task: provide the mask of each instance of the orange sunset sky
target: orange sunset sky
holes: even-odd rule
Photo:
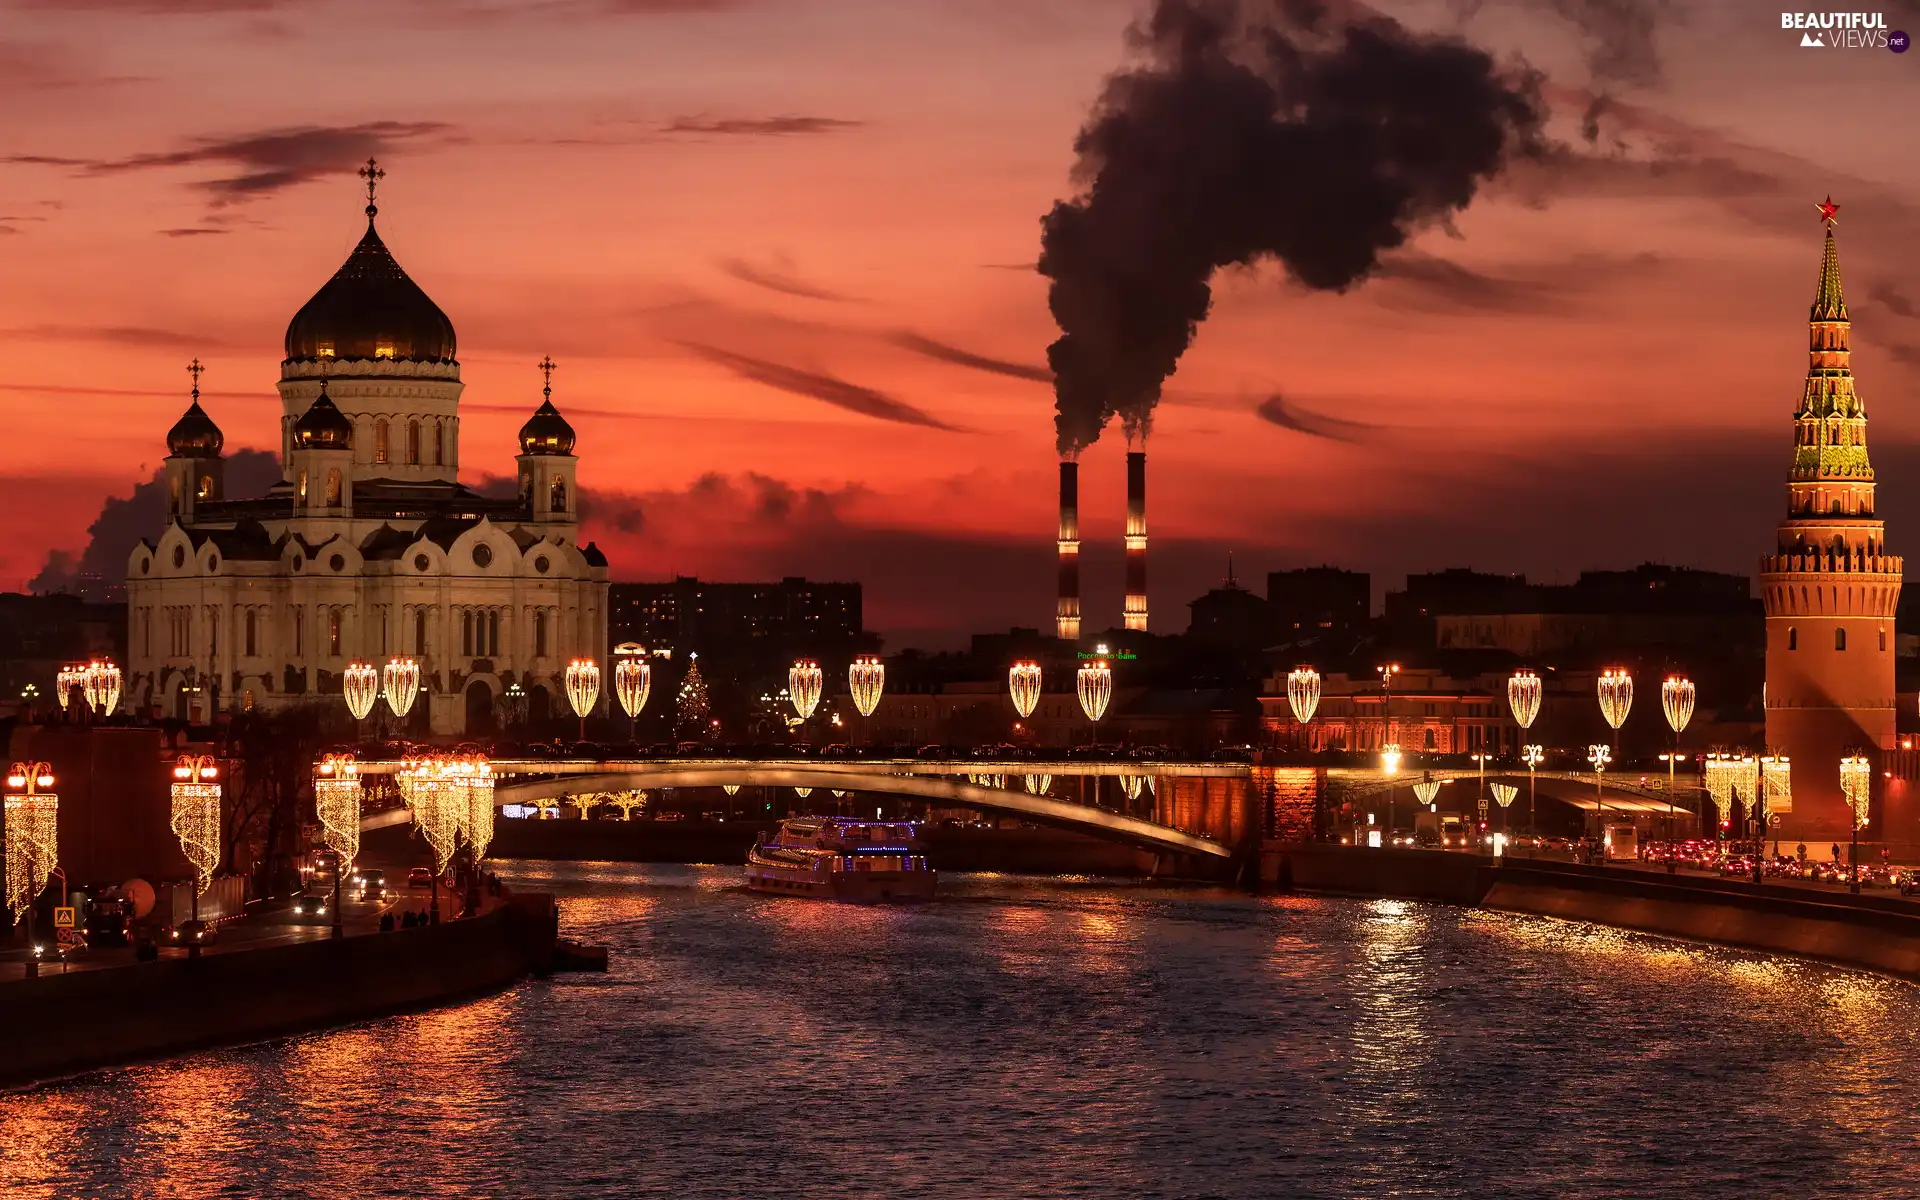
[[[54,551],[81,554],[104,501],[153,476],[197,355],[229,451],[277,446],[277,372],[286,321],[342,261],[364,228],[356,167],[372,152],[386,169],[379,225],[398,260],[455,322],[464,379],[463,479],[511,473],[514,432],[538,399],[540,356],[556,359],[555,401],[577,428],[589,527],[621,578],[809,576],[863,581],[869,621],[895,648],[1051,619],[1054,461],[1049,385],[930,354],[931,344],[1036,368],[1056,334],[1035,262],[1041,214],[1072,190],[1073,139],[1140,10],[1119,0],[0,0],[0,491],[0,588],[26,588]],[[1256,591],[1269,569],[1329,562],[1374,571],[1376,590],[1408,572],[1461,564],[1552,578],[1653,559],[1750,573],[1780,511],[1821,236],[1815,200],[1835,197],[1856,354],[1893,550],[1920,548],[1920,210],[1919,53],[1801,49],[1769,5],[1481,1],[1386,6],[1412,28],[1451,31],[1543,71],[1563,153],[1516,171],[1349,294],[1309,294],[1266,268],[1219,278],[1215,310],[1171,383],[1150,444],[1153,629],[1182,631],[1187,602],[1235,566]],[[1082,460],[1089,625],[1119,624],[1123,442],[1114,428]],[[1650,37],[1569,19],[1591,7],[1646,16]],[[1612,97],[1590,142],[1579,120],[1599,90]],[[1885,9],[1894,28],[1920,29],[1910,3]]]

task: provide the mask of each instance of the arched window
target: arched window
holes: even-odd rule
[[[213,480],[210,476],[202,476],[197,491],[197,498],[204,500],[211,499],[213,495]]]
[[[297,499],[299,503],[304,504],[307,498],[307,487],[308,475],[306,470],[302,469],[298,474],[297,483]]]
[[[546,612],[537,610],[534,614],[534,651],[535,657],[544,657],[548,654],[547,641],[547,629]]]
[[[1879,650],[1884,653],[1887,649],[1887,635],[1885,629],[1881,628],[1878,633]]]
[[[338,507],[342,501],[342,480],[340,471],[336,468],[331,468],[328,473],[326,488],[326,506],[331,507]]]
[[[293,611],[293,650],[296,657],[301,656],[304,652],[304,611],[296,607]]]
[[[418,420],[409,421],[407,438],[408,460],[409,465],[419,465],[421,461],[421,441],[420,428]]]
[[[1846,632],[1844,628],[1835,629],[1835,651],[1846,651]]]
[[[424,608],[416,609],[415,620],[415,653],[424,656],[427,652],[427,614]]]
[[[444,451],[445,433],[444,422],[436,420],[433,429],[433,463],[437,466],[444,465]]]
[[[474,654],[473,641],[473,613],[465,610],[462,614],[461,629],[461,652],[463,656],[470,656]]]
[[[256,655],[256,618],[255,611],[250,608],[245,610],[244,623],[244,653],[250,657]]]
[[[1788,631],[1788,635],[1787,650],[1792,651],[1797,650],[1797,628],[1790,627]]]
[[[180,511],[182,491],[180,477],[176,475],[170,480],[169,497],[169,514],[176,514]]]
[[[378,418],[374,426],[374,454],[373,461],[378,464],[387,464],[390,460],[390,429],[388,421],[384,418]]]
[[[1424,730],[1424,749],[1429,750],[1434,750],[1436,746],[1435,732],[1430,726]]]
[[[336,608],[328,610],[328,653],[332,656],[339,656],[342,652],[342,611]]]
[[[555,478],[552,483],[550,491],[550,506],[552,511],[556,513],[565,513],[567,509],[567,500],[566,485],[564,479]]]
[[[492,656],[498,656],[500,652],[499,643],[499,612],[495,610],[486,614],[488,654]]]

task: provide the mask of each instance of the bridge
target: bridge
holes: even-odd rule
[[[1247,763],[1086,760],[964,759],[700,759],[676,758],[568,759],[492,759],[497,804],[520,804],[590,792],[729,786],[816,788],[886,794],[1008,815],[1154,851],[1227,859],[1233,851],[1218,841],[1112,810],[975,781],[982,777],[1002,777],[1014,782],[1027,775],[1248,780],[1253,768]],[[403,807],[363,817],[363,830],[402,823],[412,818]],[[405,765],[402,759],[373,759],[357,763],[361,776],[393,774]]]
[[[1423,782],[1477,784],[1481,781],[1549,785],[1542,794],[1556,802],[1589,811],[1602,807],[1611,812],[1664,816],[1674,811],[1695,814],[1703,789],[1698,773],[1677,773],[1671,792],[1665,775],[1627,771],[1602,773],[1598,800],[1595,794],[1595,773],[1590,771],[1527,770],[1501,766],[1482,773],[1476,768],[1444,770],[1401,770],[1391,776],[1376,770],[1329,771],[1329,791],[1335,800],[1356,801],[1384,796]]]

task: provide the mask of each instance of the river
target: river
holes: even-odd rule
[[[453,1008],[91,1076],[0,1100],[0,1195],[7,1197],[951,1197],[1627,1197],[1920,1195],[1920,1044],[1913,986],[1845,970],[1535,918],[1404,902],[1239,894],[1097,880],[967,876],[943,880],[943,899],[921,908],[858,908],[745,894],[736,868],[506,862],[500,872],[522,886],[557,891],[567,932],[612,949],[611,973],[534,982]]]

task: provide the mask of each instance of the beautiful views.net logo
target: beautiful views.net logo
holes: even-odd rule
[[[1904,53],[1911,41],[1904,31],[1889,30],[1884,14],[1857,12],[1784,12],[1782,16],[1782,29],[1801,31],[1800,46],[1810,48],[1833,48],[1890,49],[1897,53]]]

